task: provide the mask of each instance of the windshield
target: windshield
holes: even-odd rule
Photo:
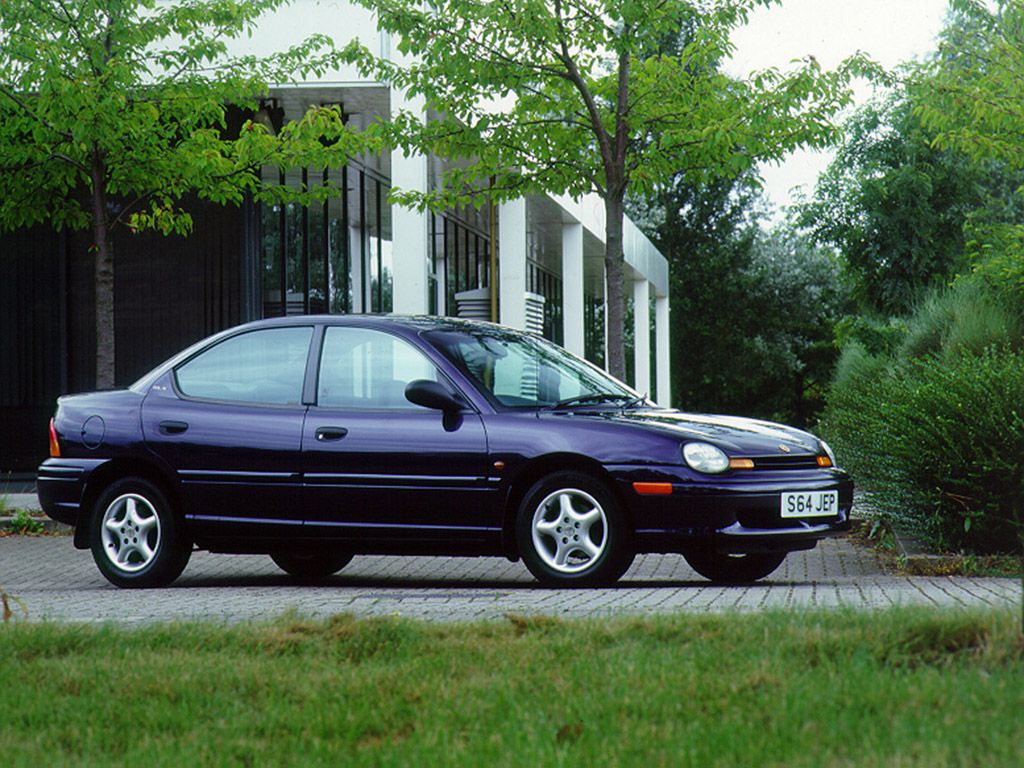
[[[438,330],[425,333],[424,337],[470,378],[491,399],[504,406],[527,407],[592,405],[602,403],[637,403],[642,400],[636,393],[601,370],[542,338],[507,331],[500,328],[485,327],[461,330]]]

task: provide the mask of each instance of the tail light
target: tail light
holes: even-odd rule
[[[55,458],[60,458],[60,446],[56,429],[52,417],[49,424],[49,456]]]

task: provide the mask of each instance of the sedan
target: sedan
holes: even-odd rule
[[[181,574],[195,548],[221,553],[266,553],[289,575],[318,580],[340,571],[357,553],[498,556],[521,561],[542,584],[559,587],[604,585],[618,580],[638,553],[680,553],[698,573],[717,582],[750,582],[771,574],[791,551],[810,549],[823,537],[848,528],[854,486],[825,443],[804,431],[755,419],[687,413],[657,406],[603,371],[538,336],[495,325],[435,317],[305,316],[258,321],[221,332],[183,351],[125,389],[61,397],[50,425],[50,456],[37,471],[40,502],[51,518],[75,526],[74,547],[90,550],[101,574],[118,587],[167,586]]]

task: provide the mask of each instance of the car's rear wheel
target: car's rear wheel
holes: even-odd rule
[[[127,477],[114,482],[99,495],[91,519],[91,549],[94,560],[102,574],[116,586],[128,588],[145,588],[167,586],[182,573],[191,555],[191,542],[187,540],[180,519],[164,494],[155,484],[143,478]]]
[[[291,576],[304,580],[319,580],[324,579],[342,570],[353,558],[351,554],[342,552],[320,551],[290,551],[272,553],[271,558],[277,566]]]
[[[687,562],[696,572],[712,581],[720,583],[749,583],[768,576],[780,566],[786,557],[786,553],[758,553],[736,554],[720,553],[712,551],[695,551],[684,554]]]
[[[519,508],[516,523],[516,534],[520,553],[528,569],[542,583],[556,587],[585,586],[613,583],[627,570],[634,557],[628,532],[620,506],[612,493],[603,483],[584,473],[566,471],[551,474],[535,483],[526,494]]]

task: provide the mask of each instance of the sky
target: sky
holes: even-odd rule
[[[759,9],[752,14],[748,25],[735,31],[732,39],[736,50],[726,69],[733,76],[745,76],[752,71],[774,66],[784,70],[792,67],[792,60],[813,55],[824,68],[833,68],[844,58],[860,50],[888,69],[911,59],[922,57],[934,49],[948,5],[947,0],[783,0],[782,5]],[[776,218],[781,217],[781,207],[792,201],[792,189],[801,186],[807,195],[811,194],[818,174],[825,169],[832,156],[831,152],[797,151],[780,164],[761,166],[765,197],[776,207]],[[865,83],[855,89],[856,103],[862,103],[871,97],[871,89]]]

